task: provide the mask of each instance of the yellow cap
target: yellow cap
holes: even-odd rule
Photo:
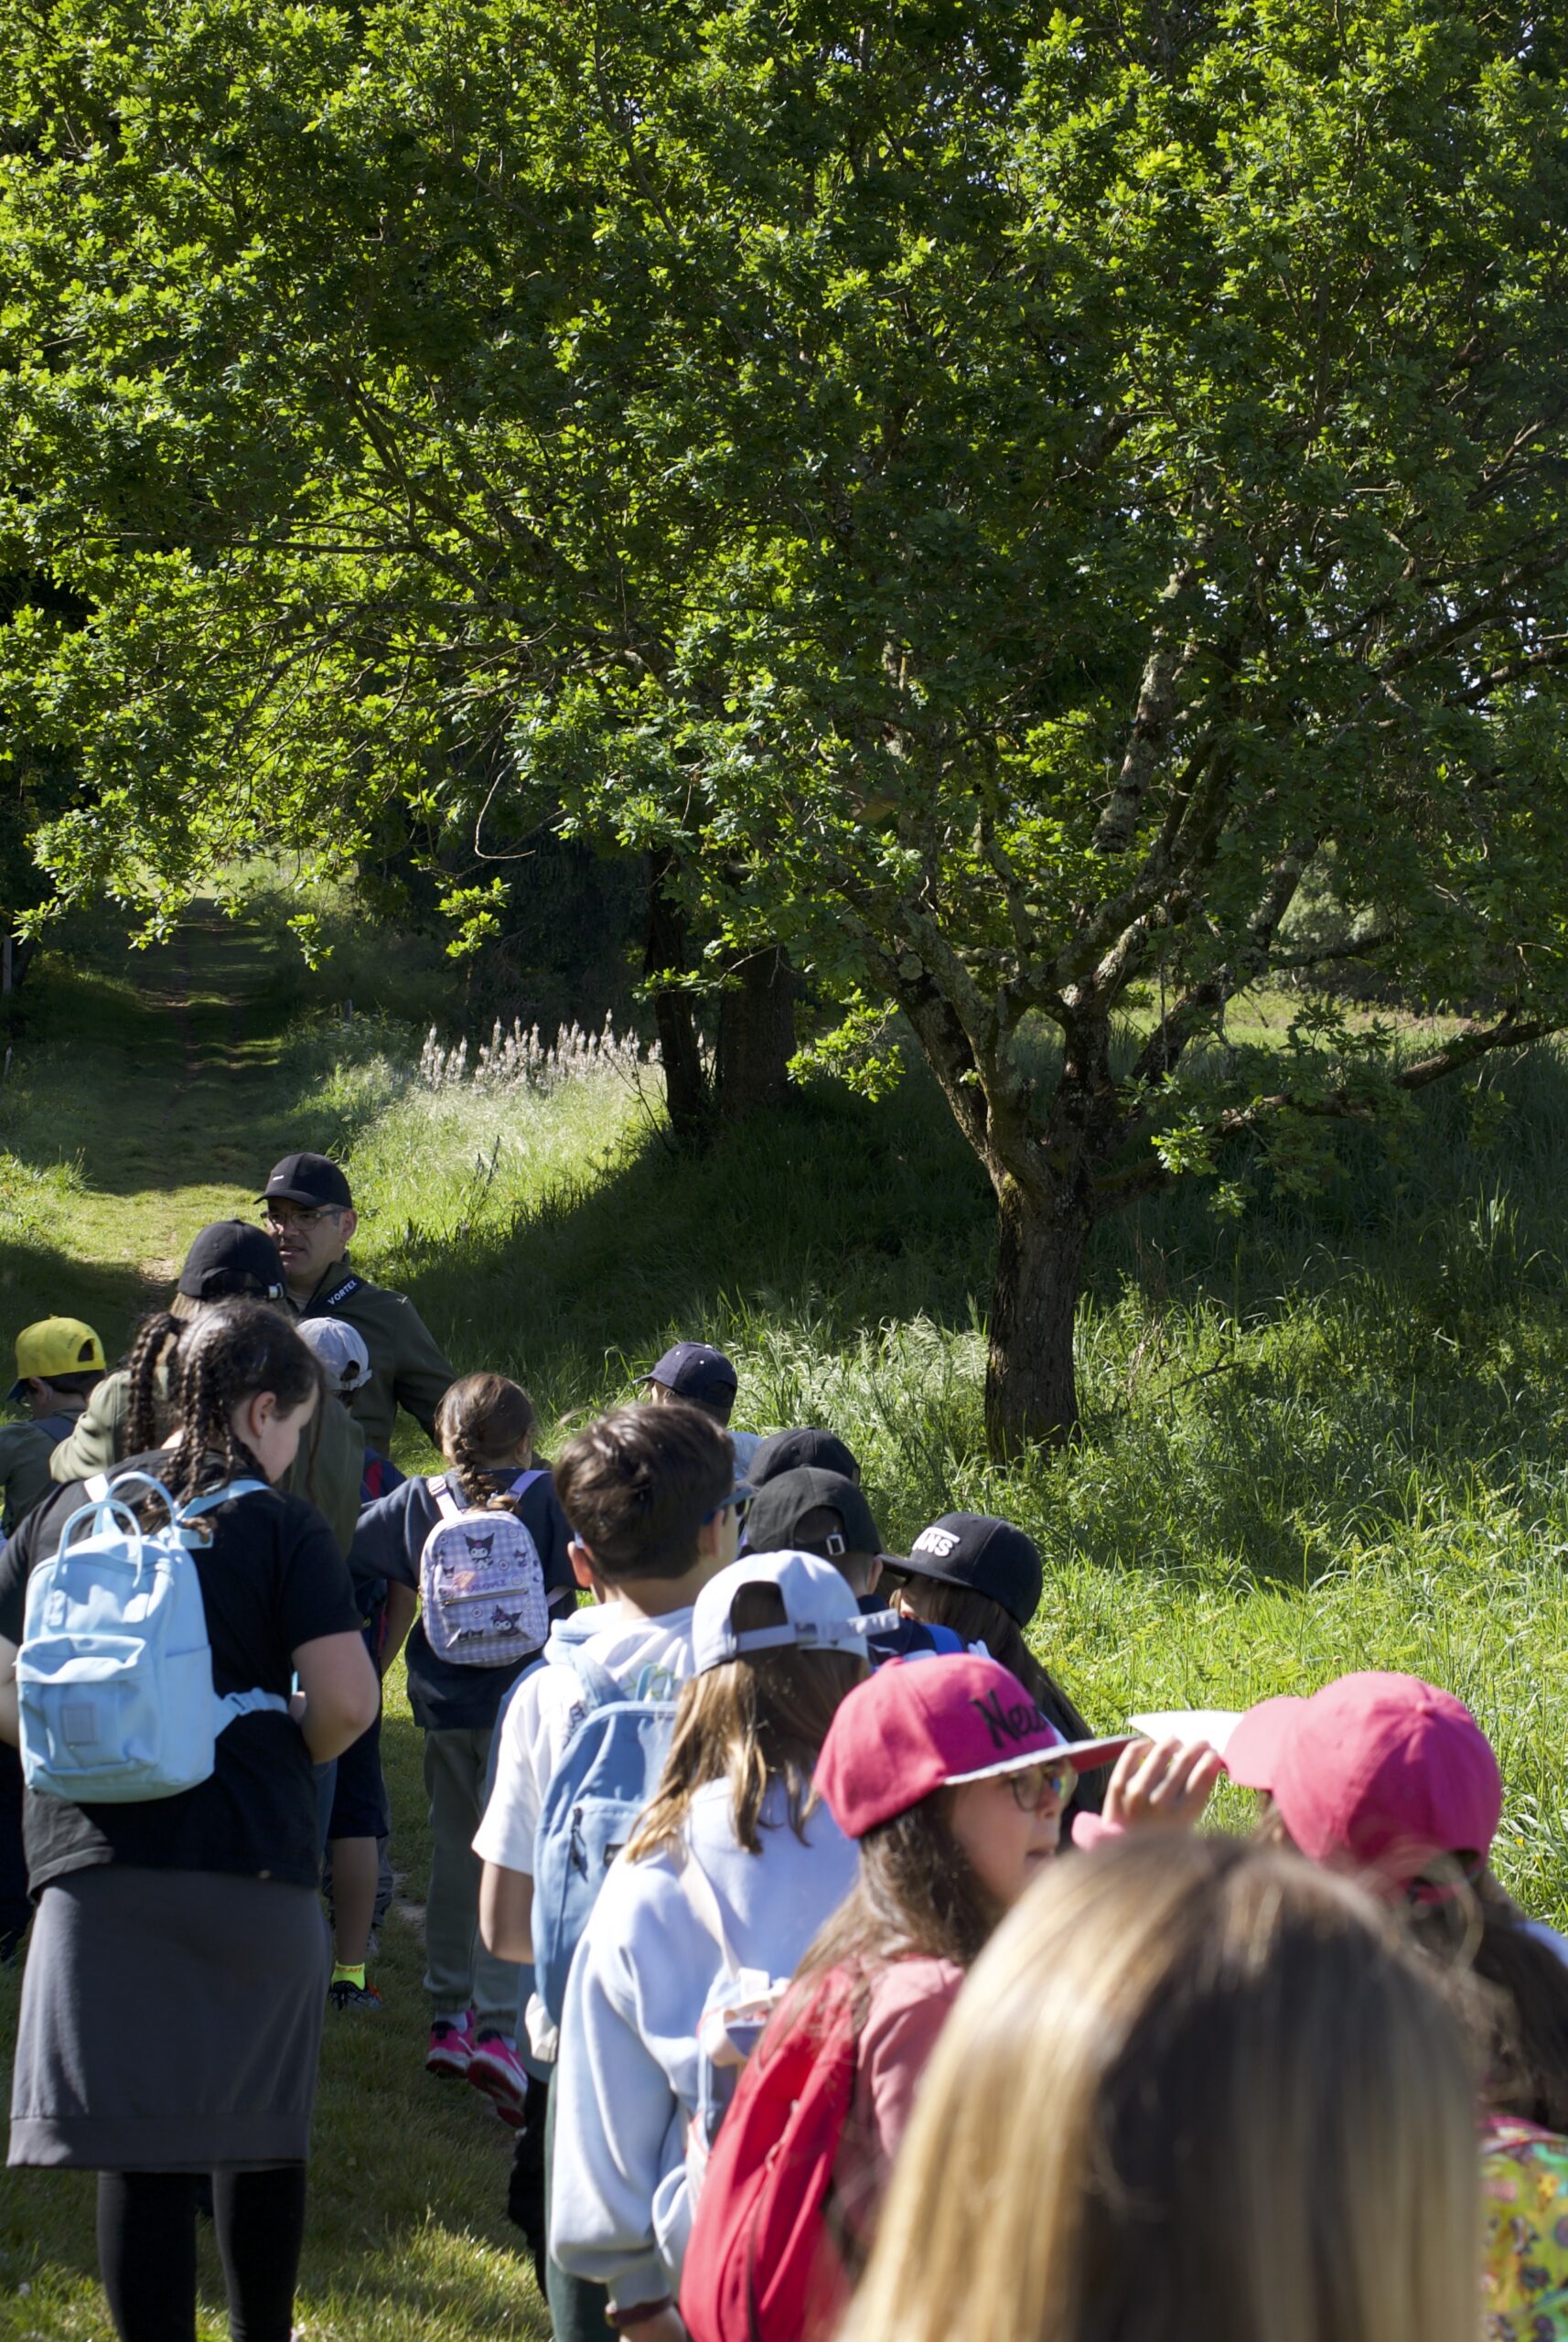
[[[20,1331],[16,1341],[17,1380],[6,1396],[13,1402],[23,1395],[23,1385],[30,1379],[51,1380],[62,1375],[107,1370],[102,1342],[94,1330],[81,1320],[58,1316],[33,1324]]]

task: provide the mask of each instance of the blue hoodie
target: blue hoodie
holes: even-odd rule
[[[857,1852],[821,1805],[810,1814],[804,1843],[789,1826],[783,1786],[774,1783],[761,1808],[759,1855],[747,1853],[734,1838],[729,1783],[717,1780],[695,1792],[685,1830],[686,1858],[699,1864],[717,1901],[732,1958],[727,1961],[670,1852],[634,1863],[619,1857],[606,1879],[571,1971],[557,2070],[550,2240],[551,2254],[567,2272],[607,2286],[613,2303],[624,2307],[662,2297],[675,2288],[691,2217],[684,2161],[686,2132],[699,2100],[698,2029],[714,1983],[729,1966],[762,1970],[771,1980],[788,1979],[856,1881]]]

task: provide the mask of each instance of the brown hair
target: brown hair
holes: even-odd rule
[[[155,1444],[145,1424],[152,1404],[152,1377],[160,1364],[166,1368],[167,1407],[179,1429],[179,1439],[160,1477],[177,1501],[184,1501],[214,1477],[209,1459],[217,1453],[220,1477],[262,1477],[256,1459],[232,1428],[231,1418],[236,1405],[263,1391],[274,1395],[281,1414],[291,1414],[321,1391],[321,1377],[313,1355],[278,1309],[251,1300],[226,1299],[204,1306],[200,1318],[184,1327],[168,1316],[148,1319],[138,1338],[132,1361],[132,1453]]]
[[[555,1491],[575,1537],[590,1550],[596,1574],[608,1584],[685,1574],[697,1562],[697,1535],[704,1520],[728,1496],[734,1485],[734,1445],[707,1414],[682,1402],[628,1405],[608,1413],[567,1442],[554,1467]]]
[[[1558,2133],[1568,2132],[1568,1969],[1553,1947],[1530,1932],[1522,1915],[1487,1872],[1477,1887],[1463,1889],[1449,1901],[1408,1907],[1416,1944],[1473,1987],[1456,1996],[1460,2014],[1468,2023],[1484,2067],[1484,2096],[1489,2108]]]
[[[846,1969],[863,1981],[894,1961],[912,1957],[940,1959],[971,1967],[1003,1916],[1003,1908],[984,1891],[950,1831],[956,1791],[944,1787],[859,1838],[857,1882],[845,1901],[818,1933],[797,1971],[797,1984],[808,1987],[833,1969]]]
[[[998,1603],[977,1591],[910,1572],[900,1588],[910,1610],[924,1622],[949,1627],[968,1645],[983,1643],[990,1655],[1025,1685],[1044,1714],[1069,1741],[1093,1739],[1095,1735],[1076,1706],[1029,1647],[1016,1619]],[[1081,1774],[1069,1805],[1069,1814],[1101,1811],[1106,1783],[1106,1774],[1097,1771]]]
[[[532,1440],[537,1418],[529,1393],[516,1382],[496,1372],[485,1371],[466,1376],[450,1385],[436,1407],[434,1432],[466,1503],[472,1507],[506,1506],[507,1499],[496,1491],[488,1475],[509,1466]]]
[[[829,1726],[839,1703],[866,1673],[865,1662],[847,1654],[784,1647],[741,1658],[703,1672],[682,1686],[671,1743],[660,1785],[626,1848],[628,1860],[640,1860],[661,1851],[681,1836],[695,1791],[708,1782],[727,1778],[732,1791],[732,1822],[736,1840],[749,1854],[762,1853],[758,1818],[768,1792],[776,1780],[785,1782],[789,1827],[803,1841],[805,1818],[811,1801],[811,1776]],[[786,1624],[785,1606],[776,1585],[760,1583],[738,1586],[731,1606],[732,1622],[742,1634]]]
[[[854,2342],[1473,2342],[1478,2313],[1480,2209],[1470,2069],[1459,2030],[1395,1922],[1358,1888],[1291,1857],[1212,1837],[1127,1841],[1048,1869],[997,1931],[938,2040],[884,2208],[870,2263],[843,2334]],[[984,2252],[975,2252],[977,2206],[983,2206]]]

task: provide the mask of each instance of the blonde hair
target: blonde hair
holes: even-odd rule
[[[929,2064],[843,2342],[1473,2342],[1479,2326],[1479,2181],[1471,2075],[1458,2030],[1394,1920],[1356,1888],[1291,1856],[1211,1838],[1125,1843],[1057,1864],[1004,1922],[974,1969]]]
[[[777,1780],[785,1783],[787,1823],[801,1840],[811,1799],[811,1775],[836,1708],[866,1672],[865,1662],[846,1654],[784,1646],[714,1667],[688,1681],[681,1693],[671,1743],[660,1781],[625,1849],[628,1861],[642,1860],[671,1846],[682,1834],[696,1791],[709,1781],[728,1780],[736,1842],[749,1853],[760,1853],[759,1816],[769,1789]],[[785,1624],[784,1606],[777,1585],[760,1582],[737,1587],[730,1613],[738,1632],[752,1632]]]

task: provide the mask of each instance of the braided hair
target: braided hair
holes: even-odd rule
[[[322,1388],[319,1369],[311,1351],[279,1311],[252,1300],[233,1299],[218,1303],[185,1329],[168,1379],[180,1435],[165,1479],[177,1502],[188,1501],[212,1476],[209,1458],[220,1458],[219,1479],[263,1476],[253,1455],[233,1428],[231,1414],[245,1401],[262,1392],[272,1393],[282,1414],[293,1413]]]
[[[124,1455],[139,1455],[157,1445],[170,1426],[169,1387],[174,1381],[174,1354],[186,1327],[167,1310],[150,1315],[140,1327],[127,1360],[128,1410],[124,1429]]]
[[[537,1421],[532,1402],[524,1388],[502,1375],[488,1371],[470,1375],[452,1383],[439,1403],[435,1419],[435,1436],[466,1504],[473,1508],[508,1507],[509,1499],[493,1488],[489,1475],[510,1465],[532,1439]]]

